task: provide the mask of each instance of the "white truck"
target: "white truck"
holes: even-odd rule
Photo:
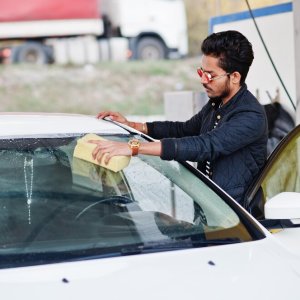
[[[244,34],[253,45],[255,59],[248,75],[246,82],[249,89],[259,99],[262,104],[270,103],[270,99],[280,98],[280,103],[293,115],[295,115],[295,111],[271,63],[260,39],[249,11],[215,17],[210,19],[210,32],[216,32],[226,30],[237,30]],[[269,6],[253,10],[253,15],[270,54],[286,88],[295,106],[296,103],[295,57],[294,38],[293,8],[292,3],[278,4],[280,5]]]
[[[17,63],[21,62],[44,63],[54,62],[61,63],[78,63],[97,62],[102,60],[141,59],[152,59],[175,58],[186,56],[188,52],[187,27],[185,9],[183,0],[25,0],[0,0],[0,61]]]

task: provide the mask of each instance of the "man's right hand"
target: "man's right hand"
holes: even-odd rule
[[[114,121],[130,126],[129,124],[130,122],[122,115],[118,112],[107,111],[103,111],[103,112],[98,113],[96,117],[99,119],[104,119],[102,118],[108,117],[112,119]]]

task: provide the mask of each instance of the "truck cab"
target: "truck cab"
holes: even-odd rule
[[[150,59],[177,58],[187,55],[188,51],[187,28],[187,24],[184,4],[182,0],[102,0],[102,14],[111,22],[110,24],[113,34],[128,38],[132,59],[141,59],[146,60]]]

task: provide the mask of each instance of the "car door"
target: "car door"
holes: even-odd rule
[[[300,253],[300,217],[297,206],[300,206],[300,125],[298,125],[282,140],[269,157],[265,166],[257,179],[247,193],[244,204],[247,210],[261,222],[266,227],[272,232],[290,248]],[[271,202],[280,199],[279,217],[269,217],[266,210]],[[289,211],[287,217],[284,211]]]

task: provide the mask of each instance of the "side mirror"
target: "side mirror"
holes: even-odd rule
[[[267,201],[264,208],[265,212],[265,218],[268,219],[300,219],[300,193],[292,192],[282,192],[273,197]]]

